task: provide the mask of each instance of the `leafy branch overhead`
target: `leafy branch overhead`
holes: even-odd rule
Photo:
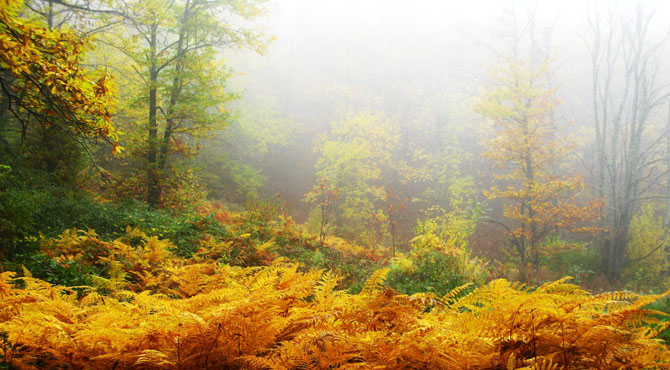
[[[24,124],[24,135],[29,129],[28,125],[34,121],[41,127],[50,127],[66,135],[70,135],[78,139],[103,139],[112,142],[116,152],[121,149],[116,143],[119,136],[111,122],[116,97],[115,87],[110,77],[104,69],[88,69],[82,66],[83,53],[91,49],[91,40],[83,39],[68,31],[49,29],[36,24],[21,20],[17,15],[21,8],[22,2],[17,0],[3,0],[0,4],[0,47],[3,51],[0,55],[0,86],[13,116]]]

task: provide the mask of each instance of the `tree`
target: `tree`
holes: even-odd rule
[[[549,78],[550,59],[546,51],[540,49],[535,35],[530,31],[529,57],[522,56],[521,45],[522,40],[514,24],[511,36],[510,49],[505,53],[501,62],[489,70],[493,85],[484,92],[475,106],[475,110],[484,117],[493,121],[494,137],[488,140],[483,156],[493,161],[496,167],[505,171],[494,176],[500,184],[491,188],[486,194],[489,199],[506,199],[511,201],[504,206],[504,217],[514,221],[513,225],[495,221],[507,229],[508,237],[520,260],[521,279],[527,279],[527,268],[529,262],[536,272],[540,263],[540,251],[542,240],[560,229],[577,230],[583,227],[583,223],[596,217],[597,204],[579,205],[577,195],[583,187],[582,180],[576,176],[560,176],[555,170],[568,153],[573,149],[573,145],[563,137],[559,126],[553,118],[553,111],[559,102]],[[532,29],[533,19],[525,29]]]
[[[338,189],[331,187],[326,179],[317,179],[313,189],[306,195],[305,200],[316,204],[318,208],[319,238],[320,245],[324,245],[329,226],[330,214],[332,210],[337,203],[338,193]]]
[[[378,231],[385,232],[386,228],[379,223],[386,219],[380,207],[385,198],[384,179],[390,176],[393,169],[392,154],[399,144],[399,136],[395,128],[384,114],[376,112],[362,112],[333,123],[330,131],[317,145],[317,150],[320,155],[316,163],[317,177],[326,181],[330,186],[338,189],[338,197],[337,210],[333,218],[333,225],[337,227],[340,235],[366,239],[369,244],[375,244],[379,239],[378,233],[373,234],[365,227],[366,223],[374,223]]]
[[[246,96],[230,106],[234,114],[230,126],[210,139],[200,143],[200,149],[198,159],[198,176],[207,188],[209,197],[242,204],[250,197],[260,197],[281,192],[283,198],[286,190],[294,192],[298,189],[287,189],[274,181],[268,181],[273,174],[286,174],[289,169],[295,168],[295,163],[291,161],[288,168],[280,163],[287,155],[295,155],[293,151],[286,150],[289,146],[296,147],[296,123],[289,117],[285,117],[284,109],[275,96]]]
[[[409,198],[407,197],[401,199],[399,192],[388,186],[386,189],[385,203],[386,202],[385,206],[388,218],[388,230],[391,236],[392,257],[396,255],[396,241],[398,232],[398,225],[401,218],[401,215],[405,208]]]
[[[634,10],[624,15],[611,12],[603,16],[598,11],[589,21],[589,35],[586,40],[591,55],[592,83],[593,124],[597,157],[596,190],[605,201],[606,213],[602,223],[603,232],[599,239],[602,269],[612,282],[619,280],[624,267],[631,262],[627,259],[631,223],[643,199],[655,185],[668,173],[655,164],[661,161],[663,140],[668,131],[656,136],[646,135],[654,124],[654,114],[669,98],[667,82],[663,81],[659,65],[662,48],[668,38],[653,42],[649,30],[653,17],[638,4]]]
[[[263,13],[265,0],[246,0],[237,2],[194,0],[167,2],[154,0],[123,3],[122,10],[126,37],[119,42],[113,35],[101,41],[125,54],[132,69],[141,81],[137,96],[132,99],[146,104],[146,109],[138,117],[131,106],[127,112],[129,122],[139,119],[146,122],[144,136],[138,140],[139,148],[145,159],[146,183],[146,202],[153,207],[158,207],[161,203],[169,166],[175,154],[191,152],[184,139],[201,137],[224,127],[230,121],[230,115],[223,105],[237,96],[224,90],[229,72],[222,68],[222,63],[215,51],[225,48],[251,48],[260,52],[269,40],[262,34],[244,25]],[[225,18],[234,18],[239,27],[232,27]]]
[[[53,173],[62,165],[69,165],[62,160],[66,147],[63,140],[81,149],[89,150],[91,141],[104,140],[111,142],[116,153],[120,148],[115,141],[119,138],[111,121],[115,100],[114,85],[105,71],[85,68],[82,64],[83,55],[90,47],[90,42],[67,31],[19,18],[22,2],[13,0],[2,0],[0,4],[0,83],[2,98],[3,116],[7,111],[15,121],[2,129],[5,147],[11,157],[20,157],[25,151],[29,157],[37,158],[43,168]],[[1,125],[8,125],[9,119],[3,119]]]

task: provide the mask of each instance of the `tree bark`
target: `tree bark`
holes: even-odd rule
[[[149,111],[148,134],[147,142],[148,146],[147,151],[147,202],[150,207],[156,208],[160,205],[161,189],[159,170],[157,164],[157,154],[158,150],[157,145],[158,128],[157,115],[158,108],[157,101],[157,90],[158,76],[156,55],[157,43],[157,24],[155,23],[150,26],[150,42],[149,46],[150,50],[149,97]]]

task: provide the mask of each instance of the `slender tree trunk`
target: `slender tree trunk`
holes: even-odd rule
[[[160,147],[160,153],[157,166],[159,171],[164,171],[169,153],[169,145],[174,133],[175,125],[175,117],[174,117],[176,105],[182,90],[183,84],[184,61],[183,60],[184,46],[186,35],[186,29],[189,18],[190,8],[190,0],[187,0],[185,6],[181,21],[179,34],[178,38],[175,65],[175,74],[173,78],[169,104],[167,111],[167,120],[165,129]]]
[[[54,126],[50,125],[43,129],[41,145],[43,149],[43,161],[45,169],[52,174],[56,174],[59,162],[63,160],[59,155],[59,148],[63,143],[58,143],[57,140],[58,134],[55,130]],[[53,0],[48,1],[48,7],[46,13],[47,27],[50,31],[53,27],[54,21]]]
[[[147,202],[152,208],[156,208],[160,205],[161,190],[158,165],[157,164],[157,142],[158,130],[157,113],[158,109],[157,100],[157,84],[158,76],[156,55],[157,43],[157,23],[151,24],[150,45],[150,55],[149,96],[149,110],[147,162]]]
[[[668,103],[668,114],[666,130],[666,149],[665,147],[666,155],[666,195],[664,223],[664,236],[668,234],[670,226],[670,100]]]
[[[323,189],[322,192],[322,202],[320,206],[321,210],[321,217],[320,228],[319,237],[320,245],[323,246],[325,241],[325,227],[327,222],[326,215],[326,209],[325,201],[323,197]]]
[[[520,257],[519,274],[519,280],[523,282],[528,282],[528,270],[526,254],[526,243],[525,236],[521,236],[513,242],[516,244],[517,251]]]
[[[394,220],[392,220],[391,223],[391,228],[392,246],[392,255],[394,258],[396,253],[395,236],[395,228],[396,224]]]
[[[664,250],[666,255],[670,254],[670,245],[667,244],[668,236],[670,232],[670,101],[668,101],[668,118],[667,118],[665,151],[666,158],[666,189],[665,194],[666,198],[665,207],[665,212],[663,226],[664,224],[663,242],[666,243]],[[667,277],[670,273],[667,268],[663,271],[663,275]]]
[[[641,196],[640,183],[648,166],[641,151],[641,141],[647,118],[647,114],[653,104],[649,99],[649,93],[646,81],[655,77],[648,75],[647,66],[652,54],[648,54],[644,49],[644,40],[648,19],[644,19],[639,7],[628,28],[624,46],[623,68],[626,72],[622,98],[613,118],[613,135],[610,173],[612,173],[611,186],[613,190],[610,196],[613,203],[611,221],[609,266],[606,271],[611,283],[617,283],[622,275],[628,248],[630,226]],[[617,152],[620,146],[621,153]]]
[[[48,4],[47,17],[47,21],[48,29],[52,29],[53,27],[53,15],[54,17],[53,8],[53,0],[49,0]]]

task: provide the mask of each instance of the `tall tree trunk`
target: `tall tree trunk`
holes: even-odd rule
[[[62,145],[62,142],[58,143],[58,134],[53,125],[49,125],[43,129],[42,134],[41,145],[43,149],[42,155],[44,167],[46,171],[59,177],[58,170],[59,162],[63,160],[59,154],[60,145]],[[53,29],[54,19],[53,1],[49,0],[46,13],[47,29]]]
[[[157,103],[157,84],[158,76],[156,55],[157,43],[157,23],[151,24],[150,45],[150,54],[149,95],[149,109],[147,161],[147,202],[152,208],[156,208],[160,205],[161,191],[159,171],[157,164],[157,141],[158,131],[157,112],[158,108]]]
[[[599,239],[601,254],[601,268],[611,282],[616,283],[620,278],[626,263],[629,238],[628,234],[632,219],[648,186],[642,186],[653,163],[650,151],[657,149],[653,146],[663,144],[660,140],[647,149],[643,145],[642,135],[647,125],[650,112],[661,103],[663,87],[655,86],[653,82],[657,80],[658,70],[652,66],[665,39],[654,45],[648,45],[647,33],[651,16],[638,5],[633,14],[617,15],[612,13],[606,23],[602,21],[598,12],[590,23],[593,39],[590,48],[592,63],[594,122],[596,140],[598,193],[607,205],[603,225],[605,229]],[[616,86],[617,81],[623,85]]]
[[[190,0],[187,0],[184,9],[182,16],[177,44],[176,58],[175,63],[175,74],[173,78],[169,104],[167,111],[166,127],[163,136],[160,148],[160,153],[157,166],[159,171],[164,171],[169,153],[169,145],[174,133],[175,123],[175,117],[174,117],[176,105],[182,90],[183,84],[184,61],[183,60],[184,46],[186,35],[186,29],[189,18],[190,10]]]
[[[667,120],[665,144],[666,166],[666,195],[665,204],[664,227],[664,235],[667,235],[670,231],[670,199],[670,101],[668,101],[668,115]]]
[[[666,162],[666,181],[665,198],[666,196],[665,205],[665,211],[663,223],[664,229],[663,238],[663,242],[666,243],[664,247],[664,251],[666,255],[670,254],[670,245],[667,243],[670,232],[670,101],[668,101],[668,115],[667,119],[665,148]],[[663,276],[667,277],[670,273],[667,267],[662,272]]]

